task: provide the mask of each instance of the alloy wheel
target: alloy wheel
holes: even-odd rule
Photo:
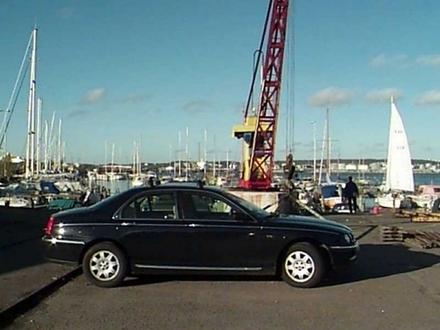
[[[285,261],[285,265],[284,265],[286,273],[292,280],[299,283],[303,283],[309,281],[313,276],[315,272],[315,263],[312,257],[307,253],[303,251],[294,251],[288,255]]]
[[[106,250],[99,250],[92,255],[90,259],[89,266],[90,272],[97,280],[102,281],[111,281],[117,276],[120,269],[120,264],[118,259],[116,255],[110,251]]]

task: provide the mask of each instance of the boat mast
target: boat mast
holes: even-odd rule
[[[204,170],[203,168],[204,175],[204,179],[206,179],[206,175],[208,163],[207,158],[207,152],[208,134],[207,129],[205,129],[204,132],[204,160],[203,158],[204,164]]]
[[[178,173],[179,179],[181,176],[181,132],[179,129],[178,134]]]
[[[61,156],[61,141],[62,123],[62,119],[59,119],[58,136],[58,154],[57,156],[58,170],[61,174],[62,171]]]
[[[64,162],[66,158],[65,154],[66,146],[66,142],[64,141],[62,141],[61,150],[61,161],[64,165]]]
[[[325,137],[327,126],[327,122],[325,122],[324,125],[323,137],[322,141],[321,154],[320,163],[319,174],[318,185],[321,185],[322,181],[323,163],[324,156],[325,142]]]
[[[105,155],[104,168],[106,180],[108,178],[107,175],[107,141],[105,141]]]
[[[229,148],[227,148],[226,153],[226,178],[230,177],[229,176]]]
[[[37,176],[39,176],[41,169],[40,157],[41,151],[41,119],[42,103],[42,99],[38,97],[37,106],[37,122],[36,135],[37,139],[36,152],[36,172]]]
[[[30,81],[29,89],[28,110],[27,140],[26,155],[26,162],[25,177],[28,178],[34,175],[34,167],[35,145],[35,109],[36,87],[36,58],[37,36],[37,30],[35,27],[32,32],[32,50],[31,54]]]
[[[189,129],[190,128],[186,127],[186,136],[185,153],[186,160],[185,169],[185,181],[188,181],[188,176],[189,158],[189,145],[188,147],[189,139]]]
[[[316,184],[316,165],[317,161],[316,156],[316,151],[317,147],[316,142],[316,122],[314,121],[312,122],[313,128],[313,183]]]
[[[173,166],[173,147],[170,143],[169,145],[169,165],[170,167]]]
[[[215,180],[216,176],[216,135],[214,135],[213,140],[214,147],[213,154],[213,177]]]
[[[46,119],[45,123],[44,132],[44,173],[47,174],[48,168],[48,123]]]
[[[331,181],[330,176],[331,178],[331,161],[330,140],[330,136],[329,114],[329,108],[327,108],[326,111],[326,144],[327,164],[327,182],[329,182]]]
[[[53,159],[52,148],[54,137],[53,138],[54,133],[53,132],[55,120],[55,112],[53,112],[51,121],[49,133],[48,150],[48,168],[51,172],[52,170],[52,161]]]
[[[132,159],[133,161],[132,166],[132,170],[133,180],[136,176],[136,143],[137,142],[133,141],[133,152],[132,156],[133,155]]]
[[[111,171],[112,179],[114,179],[114,159],[115,145],[116,144],[112,143],[112,147],[111,160]]]
[[[142,140],[140,136],[139,141],[139,142],[137,146],[137,167],[138,175],[140,178],[142,170],[142,166],[140,158],[140,153],[139,151],[142,147]]]

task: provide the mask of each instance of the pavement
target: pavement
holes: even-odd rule
[[[360,236],[361,250],[357,263],[347,270],[331,273],[320,287],[311,289],[300,289],[291,287],[274,277],[223,277],[207,276],[189,277],[151,276],[127,279],[121,287],[110,289],[99,288],[88,284],[82,276],[75,278],[10,325],[10,329],[177,329],[316,329],[438,329],[440,321],[440,249],[423,250],[404,246],[400,244],[380,242],[379,226],[383,224],[414,225],[403,219],[394,219],[386,214],[378,216],[360,215],[353,216],[341,215],[330,217],[337,221],[351,226],[356,235]],[[45,270],[44,277],[53,275]]]
[[[60,277],[74,267],[49,263],[44,258],[44,251],[41,239],[43,229],[48,217],[50,213],[44,209],[12,209],[0,208],[0,312],[19,301],[38,289],[48,284],[55,279]]]

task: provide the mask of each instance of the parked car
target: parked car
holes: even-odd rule
[[[219,275],[242,274],[279,274],[288,284],[299,287],[311,287],[319,284],[329,269],[347,264],[356,259],[359,247],[349,227],[334,222],[299,216],[285,216],[267,212],[248,202],[224,190],[205,187],[201,185],[176,184],[132,189],[106,199],[90,207],[62,211],[51,216],[46,225],[44,239],[48,258],[55,261],[81,263],[85,276],[91,283],[103,287],[118,286],[127,275],[154,274],[215,274]]]

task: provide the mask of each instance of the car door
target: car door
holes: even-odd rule
[[[210,269],[243,271],[248,270],[255,271],[260,270],[262,263],[259,257],[261,242],[261,229],[255,220],[221,195],[205,190],[188,190],[179,192],[179,202],[181,215],[185,222],[189,222],[193,232],[194,255],[193,260],[194,265]]]
[[[119,232],[119,239],[126,249],[132,264],[139,268],[157,268],[171,266],[184,266],[190,263],[192,233],[190,230],[189,223],[179,218],[177,210],[176,199],[176,194],[172,191],[151,191],[137,196],[132,199],[123,207],[118,217],[119,224],[118,228]]]

